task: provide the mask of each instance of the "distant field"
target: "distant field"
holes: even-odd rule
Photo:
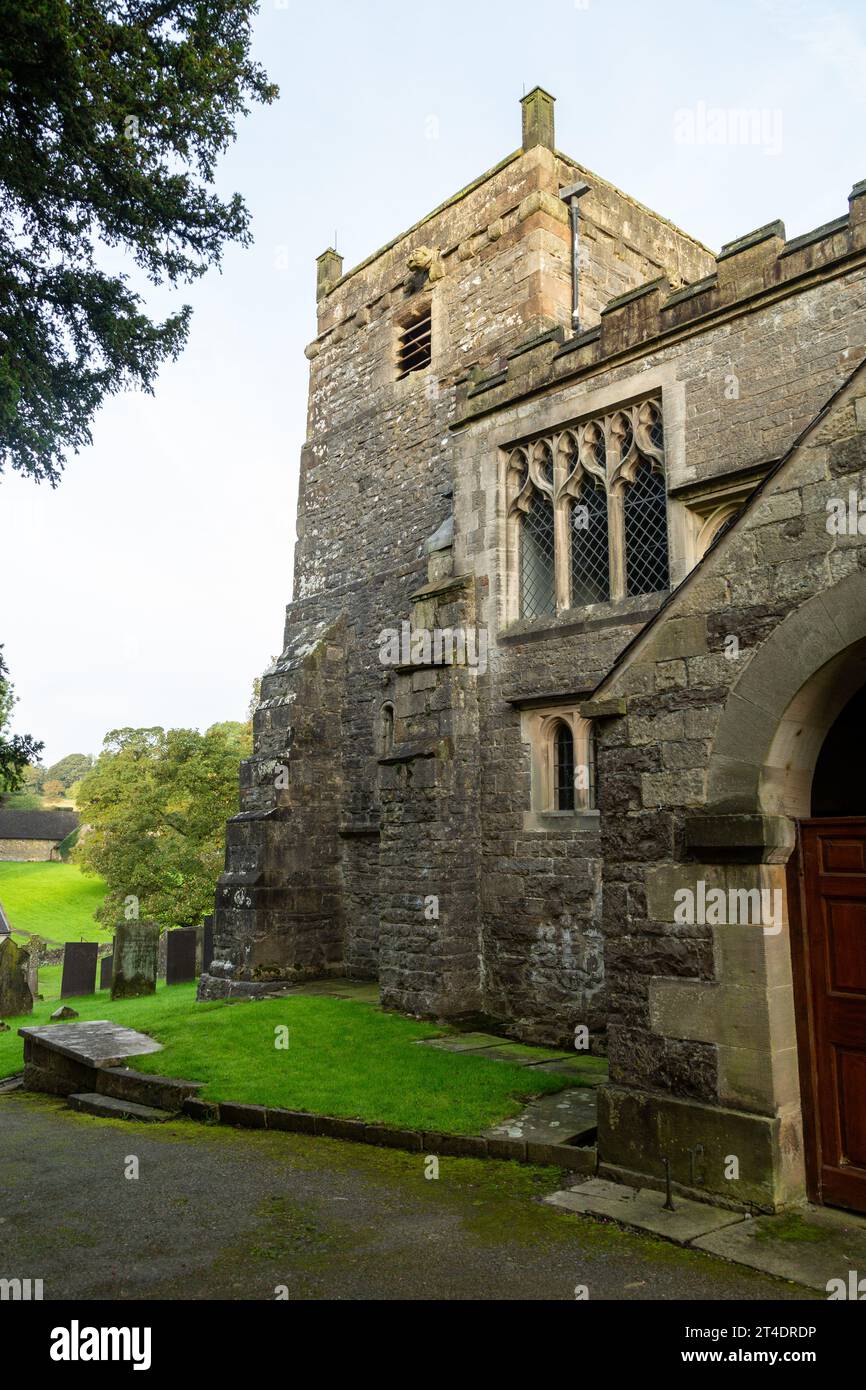
[[[104,881],[97,877],[83,875],[77,865],[62,863],[16,863],[0,862],[0,897],[13,931],[33,933],[59,944],[71,940],[107,941],[112,937],[92,917],[104,898],[106,887]]]

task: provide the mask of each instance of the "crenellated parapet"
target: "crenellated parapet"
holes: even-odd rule
[[[788,241],[782,221],[774,221],[724,245],[715,258],[713,270],[692,283],[676,285],[668,275],[660,275],[609,301],[601,310],[600,323],[564,339],[560,331],[537,335],[506,355],[489,374],[465,382],[459,400],[457,426],[509,403],[514,399],[569,378],[591,373],[703,330],[713,324],[806,289],[819,280],[839,276],[866,261],[866,179],[855,185],[849,197],[849,213]]]

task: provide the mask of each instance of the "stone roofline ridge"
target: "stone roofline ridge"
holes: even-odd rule
[[[410,226],[346,271],[328,287],[325,295],[330,296],[354,277],[422,228],[443,212],[461,201],[528,152],[520,148],[513,151],[468,184],[446,199]],[[634,208],[650,216],[710,255],[715,255],[714,251],[699,239],[662,214],[649,207],[614,183],[584,166],[564,151],[555,148],[552,152],[556,158],[570,165],[575,172],[592,184],[601,184],[613,190]]]

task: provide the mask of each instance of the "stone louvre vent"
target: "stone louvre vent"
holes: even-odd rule
[[[432,356],[432,323],[431,310],[429,306],[419,315],[415,317],[400,333],[398,351],[398,379],[402,379],[413,372],[422,370],[431,364]]]

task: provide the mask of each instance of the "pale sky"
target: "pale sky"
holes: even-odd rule
[[[19,698],[13,728],[45,740],[47,764],[70,752],[98,752],[106,731],[122,726],[204,727],[245,715],[253,679],[281,648],[284,610],[290,595],[298,459],[305,432],[307,368],[302,348],[315,334],[315,257],[337,238],[348,269],[520,145],[520,96],[538,83],[556,95],[557,147],[715,248],[779,216],[793,236],[845,213],[851,186],[866,175],[866,10],[861,3],[800,0],[522,0],[441,0],[422,8],[397,0],[263,0],[255,31],[255,53],[282,90],[278,104],[253,110],[221,168],[220,188],[241,191],[252,213],[255,245],[228,251],[222,273],[149,300],[156,312],[187,301],[195,308],[190,340],[180,360],[163,368],[155,394],[112,398],[95,421],[93,447],[71,459],[56,491],[9,473],[0,481],[4,582],[0,634]],[[719,109],[761,111],[763,134],[756,144],[706,143]]]

